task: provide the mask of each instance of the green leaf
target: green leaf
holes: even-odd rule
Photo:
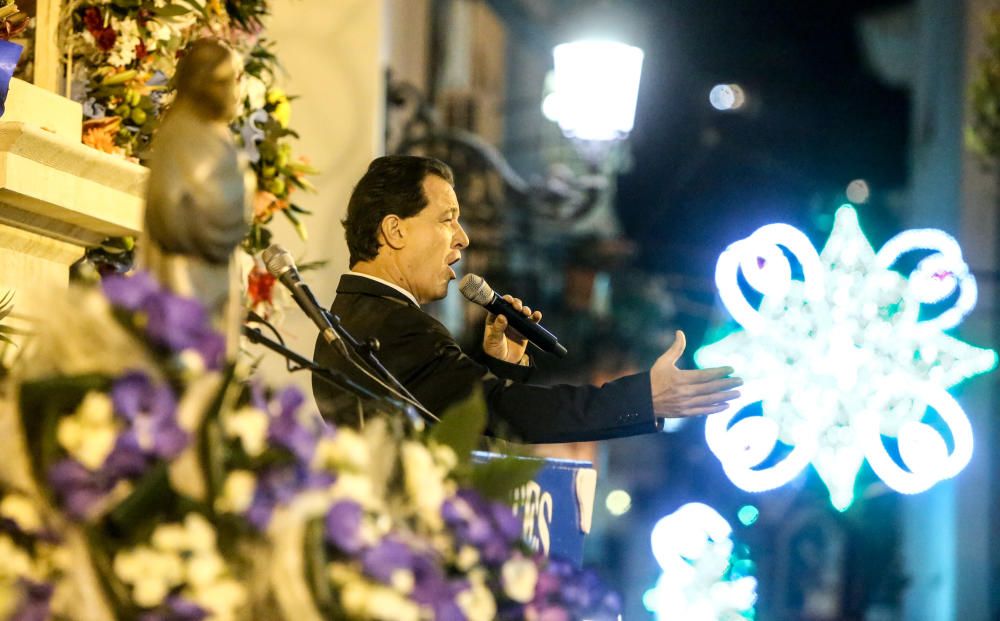
[[[500,501],[508,501],[510,496],[514,489],[532,480],[545,462],[541,459],[511,456],[492,460],[488,462],[474,465],[471,475],[471,483],[474,488],[486,497]]]
[[[487,420],[487,409],[481,388],[477,387],[467,398],[450,406],[444,413],[440,421],[434,425],[429,434],[429,439],[441,445],[450,447],[455,453],[460,463],[468,463],[471,453],[477,446],[485,429]]]
[[[134,530],[135,526],[152,518],[154,522],[161,521],[153,517],[166,515],[176,500],[170,485],[166,463],[157,464],[136,482],[131,493],[107,514],[107,528],[120,537]]]
[[[172,3],[168,3],[163,7],[154,9],[154,14],[160,17],[178,17],[193,12],[192,8]]]

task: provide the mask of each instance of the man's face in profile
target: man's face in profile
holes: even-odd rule
[[[427,201],[426,207],[416,215],[401,221],[405,244],[400,250],[400,263],[406,287],[421,304],[444,298],[447,293],[448,283],[457,276],[451,266],[461,259],[461,250],[468,246],[469,238],[459,223],[459,204],[453,188],[446,180],[431,173],[424,178],[423,188]]]

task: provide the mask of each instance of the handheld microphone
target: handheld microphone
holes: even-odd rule
[[[291,293],[294,300],[300,308],[312,321],[317,326],[326,342],[332,344],[338,340],[338,336],[319,303],[307,285],[303,282],[290,253],[278,244],[273,244],[262,252],[261,256],[266,266],[267,271],[281,282]]]
[[[559,343],[556,336],[518,311],[491,288],[482,277],[474,274],[467,274],[462,280],[459,287],[462,294],[469,300],[482,306],[495,315],[502,315],[506,317],[510,325],[537,347],[542,350],[553,354],[561,358],[567,355],[567,349]]]

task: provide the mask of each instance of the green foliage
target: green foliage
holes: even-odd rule
[[[974,66],[969,92],[971,118],[965,132],[967,146],[994,164],[1000,156],[1000,11],[990,11],[985,18],[985,53]]]
[[[430,440],[440,445],[450,447],[458,457],[461,463],[468,463],[471,453],[477,446],[486,426],[487,418],[486,404],[481,389],[476,389],[464,400],[454,404],[447,409],[439,422],[432,429],[429,435]]]

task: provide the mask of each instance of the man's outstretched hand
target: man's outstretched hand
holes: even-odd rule
[[[743,384],[742,379],[729,377],[735,371],[730,367],[720,367],[708,369],[688,370],[679,369],[676,364],[686,347],[686,339],[683,332],[678,329],[674,342],[668,350],[657,359],[650,371],[653,408],[655,416],[665,418],[676,418],[706,415],[724,411],[728,406],[728,402],[739,397],[739,392],[734,389]]]

